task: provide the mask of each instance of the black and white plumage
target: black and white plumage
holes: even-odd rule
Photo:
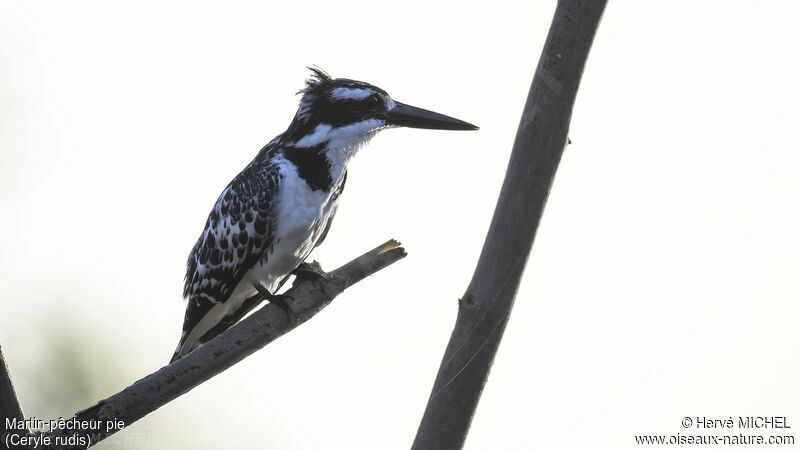
[[[259,289],[275,294],[289,275],[324,239],[336,212],[338,201],[347,177],[346,166],[357,150],[381,129],[394,126],[463,130],[478,128],[462,121],[394,101],[385,91],[367,83],[345,79],[333,79],[320,69],[312,69],[313,77],[306,83],[297,113],[287,130],[267,144],[247,167],[240,172],[222,192],[207,219],[204,230],[189,255],[183,295],[188,301],[181,339],[173,357],[174,361],[231,326],[256,305]]]

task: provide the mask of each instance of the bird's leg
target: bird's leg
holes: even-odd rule
[[[254,288],[262,295],[266,298],[268,302],[276,305],[282,309],[287,315],[290,322],[295,322],[298,320],[297,316],[290,307],[287,300],[291,299],[294,300],[291,296],[279,294],[271,294],[268,289],[260,283],[253,283]]]
[[[321,267],[321,265],[316,261],[309,263],[303,262],[290,273],[296,276],[298,280],[316,280],[329,281],[330,277]]]

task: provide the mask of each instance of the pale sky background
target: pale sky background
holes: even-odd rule
[[[308,65],[317,64],[337,76],[366,80],[385,89],[396,99],[481,125],[480,132],[393,130],[382,132],[353,161],[343,201],[330,235],[313,257],[331,269],[392,237],[401,240],[410,256],[350,289],[315,319],[110,439],[107,449],[137,438],[146,448],[405,449],[413,439],[456,316],[457,301],[471,276],[492,213],[526,94],[552,17],[555,1],[506,2],[344,1],[267,3],[2,1],[0,11],[0,339],[26,413],[44,419],[70,415],[166,364],[178,339],[185,305],[180,298],[185,259],[220,191],[266,142],[285,129],[293,116]],[[790,1],[651,1],[611,0],[592,49],[574,111],[569,146],[560,167],[509,324],[467,440],[467,449],[635,449],[634,434],[698,434],[680,427],[682,417],[787,416],[794,434],[800,425],[800,305],[800,251],[798,111],[798,3]]]

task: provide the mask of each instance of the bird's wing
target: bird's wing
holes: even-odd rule
[[[183,295],[189,300],[183,328],[185,336],[215,304],[226,301],[244,275],[272,245],[276,226],[273,211],[277,189],[281,176],[278,166],[265,158],[258,163],[254,161],[238,175],[223,191],[209,215],[204,230],[189,255]]]

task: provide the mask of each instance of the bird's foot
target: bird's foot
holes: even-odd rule
[[[280,294],[272,294],[263,285],[256,283],[253,285],[258,292],[265,297],[268,302],[274,304],[282,309],[287,315],[289,322],[297,322],[298,318],[289,304],[289,301],[295,301],[291,296]]]
[[[295,281],[307,281],[305,280],[314,281],[314,280],[321,281],[330,281],[330,275],[325,272],[317,261],[309,263],[304,262],[297,266],[291,273],[296,276],[297,280]]]

